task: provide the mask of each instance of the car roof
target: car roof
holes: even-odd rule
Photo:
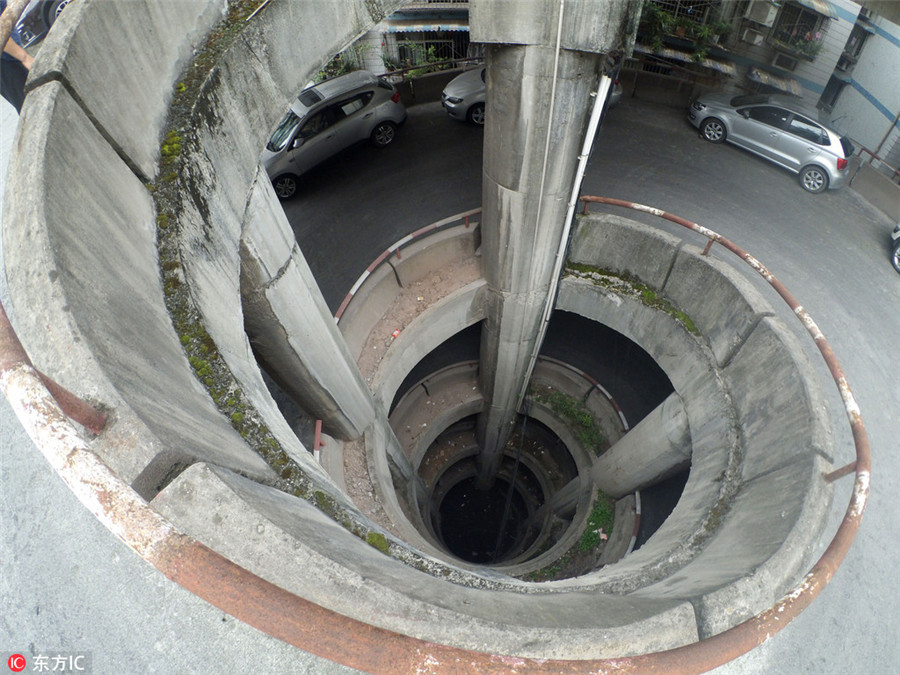
[[[800,99],[790,96],[775,94],[748,94],[738,95],[721,93],[715,97],[722,102],[727,102],[730,106],[732,101],[739,96],[752,99],[733,107],[741,108],[755,106],[774,105],[810,118],[824,124],[828,124],[828,120],[820,119],[820,111]]]
[[[355,71],[350,73],[324,81],[318,84],[306,87],[291,103],[290,110],[301,118],[321,103],[326,102],[333,98],[361,87],[377,85],[378,77],[368,71]],[[308,97],[309,92],[315,92],[321,99],[309,104]]]
[[[804,115],[817,120],[820,111],[799,99],[787,96],[774,94],[767,97],[770,103]]]
[[[325,100],[355,88],[367,85],[374,85],[377,81],[375,75],[368,71],[355,71],[344,75],[321,82],[313,87]]]

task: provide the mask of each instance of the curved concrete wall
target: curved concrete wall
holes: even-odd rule
[[[832,493],[822,476],[830,469],[831,437],[822,391],[795,336],[771,314],[771,308],[747,280],[730,267],[669,235],[619,216],[582,216],[573,240],[570,261],[596,267],[599,279],[564,279],[557,307],[576,312],[615,328],[645,348],[663,368],[685,404],[693,445],[690,478],[672,515],[639,551],[599,575],[601,588],[638,591],[633,595],[696,598],[701,635],[706,637],[773,604],[811,560],[811,547],[824,523]],[[681,320],[663,311],[641,311],[634,293],[611,292],[603,278],[638,280],[669,300],[692,320],[698,334],[691,334]]]
[[[685,496],[667,526],[642,550],[600,576],[563,584],[529,585],[489,572],[474,574],[441,565],[390,540],[389,557],[304,501],[272,487],[278,478],[220,412],[197,378],[167,313],[156,244],[158,216],[146,182],[167,179],[155,174],[169,102],[178,88],[181,68],[219,18],[220,1],[110,3],[86,0],[74,4],[44,47],[22,115],[5,206],[4,248],[17,329],[35,364],[66,387],[112,410],[112,424],[88,446],[178,528],[265,579],[339,612],[405,634],[482,651],[542,658],[596,658],[654,651],[691,642],[767,605],[792,580],[821,520],[827,495],[818,473],[827,462],[828,441],[816,388],[789,333],[745,295],[746,287],[724,268],[626,222],[579,231],[575,258],[614,270],[629,270],[688,312],[709,342],[686,337],[671,317],[652,312],[623,313],[631,299],[614,296],[586,281],[566,281],[558,306],[610,323],[655,355],[685,400],[695,442],[695,466]],[[183,280],[208,333],[255,412],[324,497],[341,505],[349,518],[361,518],[291,433],[265,388],[243,330],[240,288],[240,247],[248,201],[258,179],[258,152],[286,103],[324,60],[399,3],[338,0],[313,3],[271,2],[216,59],[187,115],[177,219]],[[746,385],[757,371],[791,374],[777,393]],[[99,45],[122,43],[121,34],[134,49],[128,59],[111,59]],[[715,279],[716,304],[694,293],[704,277]],[[689,358],[665,353],[666,335],[686,346]],[[702,365],[704,372],[686,372],[684,362]]]

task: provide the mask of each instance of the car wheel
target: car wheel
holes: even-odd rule
[[[273,181],[273,187],[277,195],[280,200],[287,200],[295,196],[298,188],[298,177],[288,174],[280,176]]]
[[[71,0],[56,0],[49,4],[46,11],[45,22],[48,28],[52,26],[64,8],[68,5]]]
[[[702,137],[706,140],[712,143],[722,143],[726,138],[727,133],[723,122],[716,118],[709,118],[702,123],[700,129]]]
[[[371,134],[371,142],[377,147],[384,147],[390,144],[395,139],[397,127],[391,122],[386,121],[378,124],[373,130]]]
[[[808,166],[803,169],[800,174],[800,182],[802,187],[806,190],[812,193],[819,193],[828,188],[829,180],[827,173],[821,168],[817,166]]]
[[[470,107],[467,113],[467,121],[478,126],[483,126],[485,122],[485,107],[484,103],[477,103]]]
[[[897,243],[894,247],[892,256],[891,260],[893,265],[897,272],[900,272],[900,243]]]

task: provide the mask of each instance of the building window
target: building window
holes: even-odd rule
[[[783,7],[770,34],[770,41],[775,47],[803,57],[813,61],[817,56],[822,46],[827,19],[821,15],[796,4],[786,3]]]
[[[863,26],[857,25],[852,30],[844,49],[844,53],[853,59],[857,59],[859,56],[869,34]]]

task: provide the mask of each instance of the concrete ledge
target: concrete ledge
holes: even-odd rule
[[[372,328],[385,313],[404,288],[400,284],[409,285],[431,271],[474,256],[480,237],[477,226],[472,225],[468,228],[462,225],[437,232],[414,242],[402,249],[402,258],[391,257],[390,264],[383,264],[373,271],[356,292],[342,315],[338,324],[352,354],[358,359]]]
[[[709,511],[719,499],[723,485],[721,480],[733,460],[735,436],[729,425],[734,413],[715,371],[712,355],[670,315],[650,308],[634,298],[621,296],[588,281],[565,278],[560,285],[557,309],[573,312],[604,324],[628,337],[652,355],[669,377],[675,389],[684,402],[692,437],[693,450],[691,476],[674,513],[647,544],[617,565],[604,570],[591,584],[599,581],[607,589],[622,592],[659,580],[696,555],[697,549],[692,543],[701,529]],[[585,578],[578,583],[589,583]]]
[[[178,75],[194,50],[204,41],[207,33],[222,18],[223,6],[221,0],[180,0],[176,2],[112,2],[105,0],[82,0],[69,6],[43,43],[29,78],[30,88],[54,79],[62,80],[84,105],[85,111],[142,178],[149,179],[155,177],[163,127]],[[126,58],[111,57],[108,45],[131,45]]]
[[[577,217],[578,226],[573,229],[572,242],[568,260],[572,263],[597,266],[626,277],[635,277],[652,288],[660,289],[664,286],[683,241],[678,237],[620,216],[609,214]]]
[[[379,365],[371,385],[376,400],[386,409],[390,406],[399,387],[410,371],[429,353],[455,334],[485,318],[480,303],[481,292],[484,287],[484,279],[479,279],[441,299],[417,316],[390,345]]]
[[[222,470],[198,465],[185,472],[154,500],[153,506],[174,524],[243,567],[281,587],[352,618],[429,641],[482,651],[523,657],[579,659],[613,657],[661,650],[697,640],[693,609],[689,603],[625,598],[580,591],[553,595],[484,590],[459,586],[411,569],[360,541],[307,503]]]
[[[20,130],[27,129],[18,146],[17,170],[10,178],[4,216],[4,255],[19,335],[38,366],[64,386],[113,409],[116,423],[107,433],[122,444],[98,445],[98,451],[118,475],[144,495],[150,497],[172,471],[193,461],[214,462],[268,481],[272,475],[266,464],[250,450],[215,407],[195,377],[166,312],[155,247],[155,214],[149,193],[108,144],[63,87],[55,81],[33,90],[27,98]]]
[[[712,256],[703,256],[698,248],[691,246],[680,247],[664,286],[665,296],[688,315],[709,344],[720,366],[726,365],[746,337],[760,319],[771,314],[773,310],[748,279],[740,274],[730,265]]]
[[[596,319],[631,337],[656,358],[685,402],[693,444],[691,477],[672,515],[643,548],[592,580],[606,587],[648,596],[658,593],[685,598],[703,597],[700,624],[704,636],[723,630],[736,615],[742,619],[771,604],[769,594],[760,604],[750,598],[735,599],[735,594],[763,581],[776,594],[794,582],[824,522],[832,490],[821,478],[829,463],[831,440],[823,396],[812,369],[792,333],[773,317],[764,300],[754,291],[743,294],[748,284],[719,262],[705,267],[703,257],[644,226],[618,217],[581,218],[574,238],[572,258],[586,265],[627,273],[662,293],[683,297],[690,308],[681,307],[695,323],[710,330],[717,354],[662,327],[648,328],[666,311],[647,307],[629,297],[617,297],[611,287],[567,279],[563,281],[557,306]],[[709,289],[702,299],[686,290],[692,287]],[[720,558],[737,550],[743,550],[726,564]],[[710,484],[719,484],[721,492],[709,491]],[[663,280],[658,288],[647,279]],[[681,364],[670,358],[677,352]],[[584,296],[594,294],[594,303]]]
[[[788,464],[806,464],[819,455],[831,463],[832,440],[824,395],[814,377],[814,372],[795,336],[774,318],[766,318],[758,324],[724,373],[740,422],[745,448],[742,470],[742,480],[749,481]]]

